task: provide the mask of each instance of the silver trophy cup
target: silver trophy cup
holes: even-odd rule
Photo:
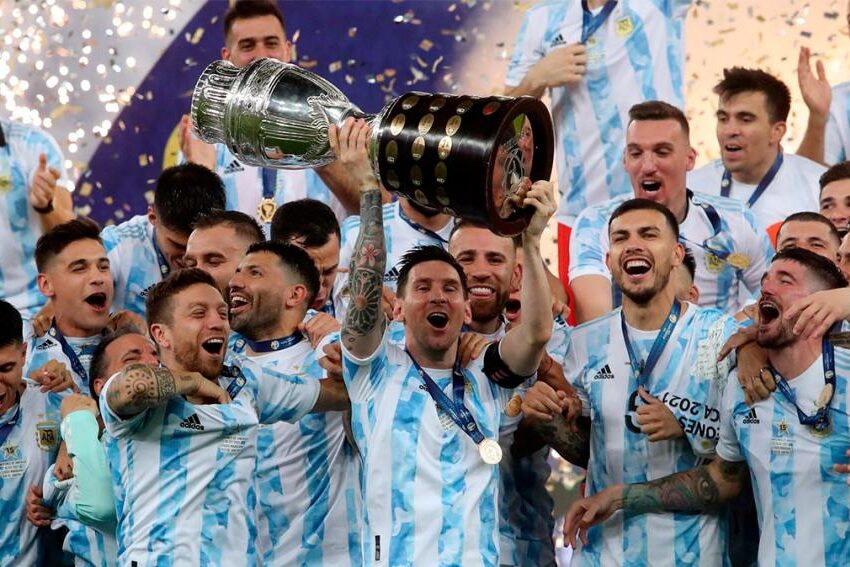
[[[329,81],[298,66],[264,58],[239,69],[225,61],[217,61],[205,68],[193,92],[191,115],[196,134],[206,143],[224,143],[243,164],[283,169],[299,169],[323,166],[335,160],[328,143],[329,124],[340,126],[348,116],[369,119],[373,131],[369,150],[375,175],[388,190],[396,191],[422,205],[484,223],[500,235],[518,234],[528,223],[533,211],[515,207],[513,197],[529,187],[531,181],[550,178],[554,144],[551,118],[544,104],[531,97],[482,97],[409,92],[388,103],[377,115],[366,115]]]

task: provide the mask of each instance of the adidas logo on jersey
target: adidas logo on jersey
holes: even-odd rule
[[[759,424],[760,422],[757,416],[755,408],[751,408],[748,412],[744,417],[742,423],[745,424]]]
[[[398,280],[399,274],[399,270],[397,267],[393,267],[390,271],[385,274],[383,278],[385,282],[394,282]]]
[[[554,47],[567,44],[564,38],[562,33],[559,33],[552,41],[550,45],[552,47]]]
[[[204,431],[205,427],[201,424],[198,415],[195,413],[190,416],[184,420],[179,424],[179,427],[189,429],[200,431]]]
[[[41,344],[36,347],[36,351],[41,351],[46,350],[50,348],[56,344],[55,342],[48,338]]]
[[[594,375],[593,380],[610,380],[615,378],[608,364],[606,364]]]
[[[223,172],[225,174],[231,174],[239,172],[244,171],[244,167],[237,160],[233,160],[228,166],[226,166]]]

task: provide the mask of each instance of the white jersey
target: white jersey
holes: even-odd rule
[[[238,360],[247,383],[229,404],[195,405],[178,396],[172,398],[164,405],[147,410],[129,419],[121,419],[109,407],[106,394],[115,376],[109,380],[101,393],[100,408],[106,428],[107,457],[112,474],[116,500],[120,565],[155,566],[200,565],[211,566],[252,565],[256,563],[254,509],[257,497],[253,481],[257,458],[257,427],[259,422],[296,421],[312,409],[319,395],[319,382],[298,377],[267,374],[248,360]],[[226,389],[235,380],[222,377],[222,386]]]
[[[370,357],[361,360],[354,357],[343,347],[343,374],[351,399],[353,432],[361,453],[364,520],[362,535],[363,557],[366,565],[498,566],[498,496],[499,468],[482,461],[476,444],[433,401],[411,360],[402,348],[389,342],[385,333],[382,343]],[[486,439],[497,439],[504,407],[513,391],[498,386],[484,375],[481,357],[463,370],[465,381],[464,403]],[[453,400],[451,369],[425,369],[440,388]]]
[[[114,290],[113,311],[126,309],[143,317],[146,315],[145,302],[146,295],[151,287],[162,280],[170,271],[169,265],[155,243],[154,236],[154,227],[145,215],[138,215],[118,225],[104,228],[101,235],[110,263],[110,267],[114,281]]]
[[[819,178],[827,169],[820,164],[803,157],[784,152],[782,164],[771,183],[750,209],[761,224],[766,227],[770,234],[774,234],[783,220],[791,214],[804,211],[819,212]],[[721,183],[725,169],[721,160],[715,160],[689,173],[687,179],[689,187],[694,191],[709,195],[721,195]],[[728,196],[746,204],[758,185],[743,184],[732,179]]]
[[[584,208],[632,191],[630,181],[622,163],[629,109],[635,104],[647,100],[662,100],[684,109],[683,75],[684,71],[684,21],[692,0],[620,0],[603,24],[586,42],[588,59],[585,76],[578,84],[550,89],[552,112],[557,143],[555,156],[561,199],[556,219],[569,226]],[[544,0],[528,10],[518,36],[506,79],[508,87],[517,86],[535,64],[556,49],[582,41],[583,3],[579,0]]]
[[[342,412],[308,414],[295,423],[277,423],[258,426],[258,462],[256,477],[258,531],[257,553],[263,565],[301,565],[341,567],[360,564],[359,525],[360,521],[356,458],[353,448],[346,442]],[[296,377],[305,381],[322,379],[324,372],[317,362],[321,352],[314,350],[308,340],[303,339],[293,345],[276,351],[249,356],[251,361],[263,368],[264,372]],[[236,339],[237,356],[245,356],[245,340]]]
[[[18,404],[0,416],[0,428],[17,419],[0,447],[0,514],[3,520],[0,524],[0,565],[12,565],[27,566],[40,564],[40,552],[36,527],[26,519],[25,498],[31,485],[40,485],[47,468],[55,461],[60,439],[59,430],[61,397],[52,393],[42,394],[37,387],[29,386],[22,393]]]
[[[850,81],[836,85],[832,90],[832,97],[826,129],[824,145],[824,160],[827,165],[831,165],[848,160],[850,155]]]
[[[636,408],[643,403],[637,392],[638,384],[631,367],[621,327],[621,309],[574,328],[564,367],[567,377],[576,388],[582,403],[583,414],[591,419],[590,457],[586,492],[590,496],[613,484],[646,482],[693,468],[712,455],[719,433],[719,408],[729,368],[719,368],[716,358],[721,347],[735,329],[734,320],[713,309],[702,309],[688,303],[688,308],[681,316],[645,387],[650,394],[667,405],[682,426],[686,438],[650,443],[636,421]],[[628,517],[618,512],[604,523],[588,530],[588,544],[576,551],[573,566],[656,565],[677,566],[689,565],[722,566],[725,554],[725,531],[718,516],[663,513]],[[645,361],[658,332],[628,328],[629,336],[638,358]]]
[[[845,564],[850,554],[850,540],[847,536],[847,528],[850,523],[850,492],[847,485],[847,475],[835,473],[833,465],[848,463],[846,452],[850,444],[850,390],[847,385],[850,374],[850,352],[835,347],[835,365],[836,387],[829,414],[832,430],[826,437],[815,436],[808,427],[801,425],[796,410],[777,389],[770,397],[749,407],[736,377],[732,375],[724,399],[721,421],[721,435],[717,447],[717,455],[727,461],[746,461],[751,476],[761,532],[758,556],[759,565],[765,567],[830,567]],[[816,403],[825,385],[823,362],[820,356],[803,374],[789,381],[801,410],[808,415],[815,414]]]
[[[386,268],[383,285],[395,292],[402,256],[413,247],[424,245],[437,245],[447,249],[450,234],[455,223],[450,219],[445,226],[437,231],[430,231],[417,226],[408,219],[401,209],[399,200],[383,205],[383,221],[386,256]],[[356,215],[348,218],[341,226],[341,248],[339,260],[340,271],[337,276],[334,288],[334,301],[337,319],[343,321],[347,310],[348,289],[347,280],[354,247],[360,230],[360,217]]]
[[[227,210],[237,210],[256,218],[259,204],[263,198],[263,168],[243,164],[231,153],[225,144],[216,144],[216,172],[221,178],[225,188]],[[291,170],[273,169],[275,177],[274,188],[274,200],[278,206],[284,203],[305,198],[318,200],[330,206],[340,223],[348,216],[344,207],[313,169]],[[263,223],[267,238],[271,223]]]
[[[774,252],[764,229],[740,201],[692,192],[689,196],[689,203],[686,218],[680,224],[680,240],[693,253],[696,263],[694,282],[700,293],[699,306],[713,307],[731,315],[739,312],[745,303],[739,293],[739,285],[752,293],[758,293],[762,276],[766,271]],[[629,194],[585,209],[576,221],[570,244],[570,264],[569,277],[571,281],[586,275],[599,275],[611,279],[611,275],[605,263],[605,258],[610,246],[607,223],[615,209],[633,196]],[[712,217],[719,218],[719,231],[714,228]]]
[[[100,335],[84,338],[64,337],[70,349],[79,361],[81,366],[77,368],[63,348],[60,341],[53,333],[52,329],[40,337],[33,336],[28,340],[23,375],[30,385],[36,384],[30,378],[30,374],[34,372],[52,360],[61,363],[70,372],[75,385],[83,392],[89,392],[89,374],[91,361],[95,350],[101,339]]]
[[[34,257],[35,245],[42,232],[39,216],[29,203],[29,188],[31,180],[39,165],[39,154],[46,153],[48,166],[60,172],[60,185],[69,186],[62,154],[54,138],[44,131],[32,126],[0,119],[0,125],[7,144],[0,147],[0,243],[0,297],[18,309],[25,321],[30,320],[46,302],[46,298],[39,292],[37,284],[37,270]]]

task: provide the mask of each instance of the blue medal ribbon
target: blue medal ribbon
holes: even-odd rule
[[[680,302],[675,298],[673,304],[664,323],[654,341],[646,361],[640,361],[630,341],[625,316],[621,309],[621,328],[629,359],[630,366],[637,381],[638,387],[642,386],[647,389],[648,380],[663,351],[666,346],[679,319],[681,308]]]
[[[400,204],[399,209],[400,218],[415,230],[422,234],[430,237],[444,244],[448,244],[448,240],[435,232],[422,226],[409,218],[405,213]]]
[[[81,379],[84,385],[88,385],[89,381],[88,374],[77,354],[68,342],[62,333],[58,328],[54,318],[48,332],[53,337],[58,341],[63,352],[70,362],[72,369]],[[86,345],[80,354],[93,354],[96,345]],[[87,351],[91,348],[91,352]]]
[[[277,172],[276,170],[264,167],[261,168],[262,178],[262,191],[263,199],[269,199],[274,200],[276,190]]]
[[[226,365],[222,367],[221,375],[232,379],[226,390],[232,401],[235,400],[237,396],[248,382],[239,366],[228,366]]]
[[[595,15],[590,11],[586,0],[582,0],[582,7],[583,13],[582,24],[581,43],[586,44],[589,38],[603,25],[610,15],[617,4],[617,0],[607,0],[605,4],[599,13]]]
[[[296,332],[288,336],[280,338],[261,341],[254,341],[245,337],[242,337],[236,341],[236,348],[241,350],[243,346],[247,344],[255,353],[267,353],[286,349],[300,342],[304,338],[300,330]]]
[[[14,414],[10,420],[0,427],[0,447],[2,447],[5,442],[16,424],[19,418],[20,412],[20,404],[19,401]]]
[[[405,351],[415,366],[430,395],[438,407],[447,414],[458,427],[463,431],[478,445],[485,439],[473,417],[463,403],[465,379],[458,362],[454,364],[452,371],[452,381],[454,402],[450,399],[419,364],[406,347]]]
[[[321,308],[320,311],[324,313],[328,313],[335,318],[335,307],[332,299],[329,298],[326,302]]]
[[[834,348],[831,342],[829,342],[827,333],[822,340],[822,357],[825,387],[831,385],[831,393],[829,399],[822,407],[818,407],[814,415],[808,415],[804,413],[797,403],[795,393],[786,380],[776,369],[771,366],[771,370],[777,378],[777,387],[786,400],[793,405],[796,410],[800,425],[812,427],[818,433],[824,433],[828,431],[830,424],[829,411],[835,392],[835,373]],[[840,324],[831,331],[836,332],[840,330]]]
[[[747,201],[747,207],[750,208],[754,205],[773,180],[778,172],[784,160],[782,151],[780,151],[767,173],[763,177]],[[725,169],[722,177],[721,186],[721,195],[728,198],[730,195],[732,180],[732,173],[727,169]]]
[[[152,242],[154,250],[156,255],[159,268],[162,278],[164,278],[169,274],[170,270],[170,265],[167,260],[165,256],[157,244],[156,233],[155,227],[152,234]]]
[[[722,232],[722,225],[720,216],[716,209],[711,204],[703,202],[696,198],[691,190],[687,189],[687,196],[688,202],[702,209],[708,220],[711,225],[713,234],[704,240],[702,244],[692,241],[680,235],[680,241],[684,243],[694,245],[719,258],[725,261],[731,254],[731,252],[713,247],[709,243]]]

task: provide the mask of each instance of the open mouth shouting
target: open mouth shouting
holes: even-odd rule
[[[432,312],[426,315],[426,320],[430,326],[437,330],[441,330],[445,329],[449,322],[449,317],[447,313],[443,312]]]
[[[727,143],[722,146],[723,150],[724,158],[733,160],[738,159],[742,157],[743,147],[736,143]]]
[[[647,258],[633,256],[625,259],[622,263],[622,269],[628,278],[633,281],[639,281],[645,278],[650,272],[652,268],[652,263]]]
[[[216,336],[207,339],[201,343],[202,349],[211,355],[218,357],[223,357],[224,353],[225,340],[224,337]]]
[[[640,186],[643,191],[647,193],[653,194],[657,192],[662,188],[662,184],[660,180],[650,179],[645,179],[640,182]]]
[[[251,302],[249,297],[242,292],[232,291],[230,294],[230,312],[231,316],[237,315],[245,312],[250,309]]]
[[[97,292],[89,295],[84,298],[84,301],[90,306],[98,313],[103,313],[107,311],[107,297],[106,293],[102,292]]]
[[[759,321],[761,325],[766,325],[779,318],[781,314],[781,310],[777,304],[771,300],[763,299],[758,303],[759,315]]]

